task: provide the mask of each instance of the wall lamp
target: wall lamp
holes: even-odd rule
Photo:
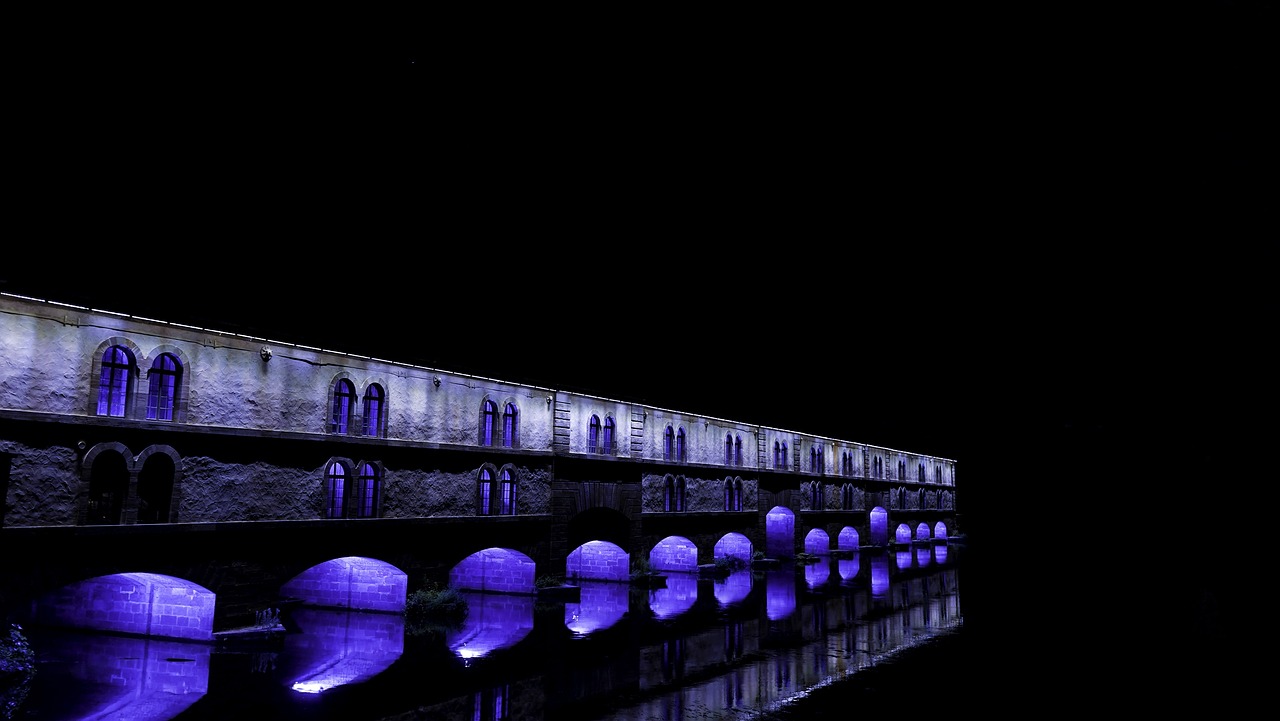
[[[263,362],[269,362],[273,356],[273,352],[268,347],[264,346],[260,350],[260,356]]]
[[[437,376],[433,378],[433,383],[436,388],[438,388],[441,384],[441,378]]]

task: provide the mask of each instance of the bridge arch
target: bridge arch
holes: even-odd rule
[[[920,522],[917,526],[915,532],[915,540],[920,541],[928,541],[931,537],[931,530],[929,524],[926,522]]]
[[[840,530],[837,539],[837,546],[838,550],[855,551],[859,550],[859,535],[857,530],[849,525]]]
[[[500,593],[536,594],[535,579],[536,565],[533,559],[521,552],[505,548],[493,547],[470,554],[451,569],[449,585],[458,589]]]
[[[934,526],[933,535],[935,540],[945,541],[948,537],[948,529],[946,523],[942,521],[937,521]]]
[[[734,532],[729,532],[716,542],[713,548],[713,559],[725,558],[746,563],[751,562],[754,551],[753,545],[749,538],[742,533]]]
[[[899,523],[895,530],[895,543],[906,544],[912,540],[912,532],[910,526],[905,523]]]
[[[888,546],[888,525],[889,521],[888,512],[881,506],[876,505],[870,512],[869,518],[871,545],[876,546]]]
[[[697,572],[698,568],[698,550],[696,545],[686,537],[673,535],[665,538],[656,543],[649,553],[649,564],[653,569],[662,571]]]
[[[35,603],[34,618],[37,623],[53,626],[105,631],[148,636],[203,641],[212,641],[216,595],[206,588],[183,579],[162,574],[127,572],[100,576],[67,585],[44,595]]]
[[[795,550],[795,514],[791,509],[784,506],[775,506],[766,513],[766,552],[770,557],[779,558],[793,558]]]
[[[305,605],[371,611],[404,612],[407,595],[407,574],[391,564],[375,559],[357,556],[349,556],[329,560],[309,568],[283,584],[280,595],[301,600]]]
[[[824,555],[830,553],[830,538],[828,533],[824,530],[820,528],[812,528],[806,535],[804,542],[804,549],[806,553],[813,555]]]
[[[573,579],[600,580],[626,582],[630,580],[630,556],[623,548],[609,541],[591,540],[579,546],[569,553],[566,559],[566,577]]]

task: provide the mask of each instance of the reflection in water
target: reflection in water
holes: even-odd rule
[[[629,585],[614,582],[589,580],[578,581],[580,593],[578,603],[565,602],[564,623],[577,636],[585,636],[594,632],[606,629],[616,624],[627,613],[629,601]]]
[[[206,694],[209,687],[210,645],[203,643],[116,636],[97,632],[62,632],[44,631],[36,645],[38,670],[33,683],[49,691],[29,700],[39,704],[40,719],[88,719],[144,721],[166,721],[176,716]]]
[[[467,592],[468,621],[456,631],[405,639],[402,617],[393,614],[302,608],[293,609],[294,628],[270,653],[251,653],[205,644],[117,637],[93,632],[42,632],[32,638],[39,666],[23,718],[27,721],[102,719],[158,721],[224,721],[229,718],[305,718],[309,721],[383,721],[390,718],[502,719],[536,721],[565,718],[634,721],[756,717],[780,709],[815,688],[895,657],[895,652],[961,626],[957,551],[936,545],[928,566],[899,570],[895,551],[863,550],[850,559],[822,558],[815,564],[843,581],[813,590],[812,580],[824,574],[794,564],[735,572],[723,581],[673,573],[666,597],[614,581],[581,582],[579,603],[540,601],[531,595]],[[621,630],[584,639],[594,630]],[[73,640],[55,643],[65,633]]]
[[[713,591],[718,603],[722,608],[732,606],[740,603],[746,599],[752,588],[752,573],[748,568],[731,572],[726,578],[714,580]]]
[[[770,570],[766,572],[766,612],[769,620],[782,620],[792,615],[796,607],[796,595],[795,572],[789,568],[780,570]]]
[[[830,567],[828,558],[823,558],[817,563],[813,563],[805,566],[805,580],[810,590],[817,590],[828,582],[830,574]]]
[[[900,550],[895,552],[895,562],[898,570],[907,570],[911,568],[912,564],[912,554],[910,549],[905,550]]]
[[[446,634],[446,646],[461,658],[468,659],[482,657],[493,651],[513,646],[527,636],[533,629],[535,596],[529,595],[518,595],[463,591],[462,595],[468,603],[468,615],[461,627]]]
[[[837,565],[839,574],[843,582],[847,583],[851,583],[855,581],[860,571],[860,552],[854,552],[851,559],[839,559]]]
[[[884,555],[876,554],[871,558],[871,588],[872,596],[876,598],[882,598],[887,595],[889,587],[890,570],[888,560]]]
[[[382,672],[402,655],[404,648],[404,617],[400,614],[299,607],[292,612],[292,618],[302,632],[285,636],[283,652],[279,656],[281,674],[293,690],[302,693],[319,693],[338,686],[364,681]]]
[[[931,561],[931,549],[928,547],[921,547],[916,549],[916,565],[920,568],[927,568]]]
[[[698,575],[676,572],[667,572],[664,588],[651,589],[649,596],[649,605],[655,616],[660,619],[666,619],[673,618],[689,610],[698,598]]]

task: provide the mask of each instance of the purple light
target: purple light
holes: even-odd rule
[[[897,526],[895,534],[895,542],[904,544],[911,542],[912,536],[910,527],[903,523]]]
[[[579,637],[614,626],[627,612],[629,607],[629,586],[609,581],[582,580],[579,584],[579,603],[565,603],[565,625]]]
[[[887,545],[888,539],[888,513],[884,508],[877,506],[871,510],[869,516],[870,526],[871,544],[877,546],[882,546]]]
[[[895,553],[895,565],[900,570],[906,570],[912,567],[912,554],[910,549],[897,551]]]
[[[916,540],[930,540],[930,526],[926,523],[922,522],[917,526],[915,534]]]
[[[948,536],[947,528],[945,523],[939,520],[934,527],[933,535],[936,540],[946,540]]]
[[[462,595],[468,603],[468,615],[460,628],[446,633],[446,645],[461,658],[468,659],[485,656],[493,651],[514,646],[526,637],[533,629],[535,596],[498,594],[464,591]]]
[[[536,594],[535,579],[536,564],[530,557],[514,550],[494,547],[474,553],[461,561],[450,571],[450,586],[463,590],[523,594]]]
[[[741,569],[730,573],[726,578],[713,581],[713,592],[721,609],[740,603],[748,597],[752,587],[752,572],[748,569]]]
[[[851,559],[838,559],[837,564],[839,573],[842,579],[847,582],[851,582],[855,580],[860,571],[860,553],[855,552]]]
[[[679,536],[670,536],[658,542],[650,552],[649,559],[650,566],[656,570],[694,573],[698,570],[697,549],[695,544],[687,538]]]
[[[769,619],[774,621],[786,619],[794,613],[796,608],[796,585],[794,571],[774,570],[766,572],[766,612]]]
[[[882,598],[888,593],[890,573],[887,556],[881,554],[877,554],[871,558],[871,592],[873,597],[878,598]]]
[[[36,604],[34,615],[38,622],[53,626],[121,632],[150,636],[205,641],[213,640],[213,621],[216,596],[209,590],[179,578],[151,573],[121,573],[93,578],[63,587],[42,597]]]
[[[786,507],[778,506],[771,509],[766,515],[766,553],[773,558],[790,558],[794,556],[795,526],[795,520],[794,513]]]
[[[167,721],[178,716],[208,692],[212,646],[206,643],[96,634],[66,634],[40,639],[40,656],[44,659],[58,659],[58,663],[40,665],[39,675],[48,688],[66,690],[89,687],[95,690],[92,695],[76,694],[84,705],[77,707],[78,719],[128,719],[132,721]]]
[[[817,563],[806,565],[804,569],[806,583],[811,590],[817,590],[828,582],[830,574],[830,569],[829,564],[825,558]]]
[[[934,546],[934,551],[935,559],[938,564],[942,564],[946,562],[948,551],[948,547],[944,544]]]
[[[393,613],[375,613],[303,606],[292,610],[291,617],[301,632],[286,635],[284,641],[285,653],[279,654],[283,665],[279,672],[284,679],[293,679],[290,688],[298,693],[321,693],[334,687],[368,680],[383,672],[403,654],[404,640],[404,615]]]
[[[728,558],[747,562],[751,560],[754,550],[752,543],[746,536],[740,533],[730,532],[717,541],[713,549],[713,559]]]
[[[334,559],[313,566],[281,586],[281,595],[299,599],[306,605],[399,613],[404,612],[407,595],[407,575],[394,566],[379,560],[354,556]]]
[[[916,563],[917,567],[922,568],[929,566],[931,559],[931,550],[928,546],[916,548]]]
[[[588,542],[571,551],[566,560],[566,578],[578,580],[595,580],[625,582],[630,580],[630,555],[620,547],[610,542],[597,540]]]
[[[689,610],[697,599],[698,587],[698,578],[696,574],[678,573],[672,573],[667,576],[665,587],[652,590],[649,595],[649,605],[656,618],[661,619],[673,618]]]
[[[846,526],[839,533],[837,539],[837,548],[841,550],[848,550],[857,551],[859,548],[859,535],[856,529],[852,527]]]
[[[822,555],[830,553],[830,538],[826,531],[818,528],[814,528],[805,536],[804,546],[805,552],[814,555]]]

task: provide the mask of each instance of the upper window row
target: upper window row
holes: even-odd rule
[[[361,397],[350,379],[338,378],[333,385],[327,426],[328,432],[341,435],[356,433],[366,436],[386,437],[386,392],[378,383],[369,384]],[[113,345],[102,355],[96,414],[115,417],[129,417],[135,391],[134,384],[136,361],[132,351],[125,346]],[[174,353],[158,354],[147,374],[146,419],[168,421],[177,419],[185,389],[182,362]],[[518,447],[519,414],[514,402],[505,402],[500,412],[497,402],[487,399],[482,403],[478,431],[478,444],[484,446]],[[588,453],[617,454],[615,420],[610,416],[601,421],[598,415],[592,415],[588,430]],[[667,425],[663,439],[663,461],[683,463],[687,461],[686,430]],[[742,437],[727,433],[724,440],[724,465],[743,466]],[[864,448],[862,461],[871,478],[885,478],[884,463],[880,456],[870,457]],[[785,442],[774,442],[773,468],[788,469],[788,447]],[[818,445],[810,450],[809,472],[825,473],[825,455]],[[841,455],[841,476],[858,476],[854,454],[847,451]],[[916,480],[929,481],[925,463],[918,463]],[[935,464],[932,481],[943,482],[943,467]],[[906,480],[906,462],[898,461],[898,478]]]

